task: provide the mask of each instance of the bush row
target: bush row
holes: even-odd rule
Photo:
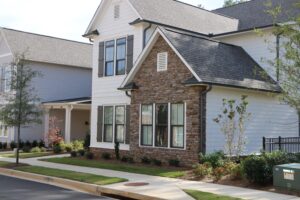
[[[46,147],[45,146],[45,142],[42,140],[39,141],[39,142],[36,140],[32,141],[34,142],[27,141],[25,142],[21,140],[19,146],[20,144],[20,149],[25,149],[23,148],[29,149],[37,147],[42,148]],[[13,141],[8,144],[9,143],[0,143],[0,150],[3,149],[1,150],[6,150],[10,149],[12,150],[16,148],[17,147],[17,143]]]

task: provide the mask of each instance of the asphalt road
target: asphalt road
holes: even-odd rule
[[[109,198],[103,197],[94,196],[78,192],[68,190],[46,184],[42,184],[30,181],[23,180],[9,177],[0,175],[0,200],[109,200]]]

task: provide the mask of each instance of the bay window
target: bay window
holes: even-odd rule
[[[105,76],[113,76],[114,74],[114,57],[115,41],[113,40],[111,41],[109,41],[105,43]]]
[[[142,105],[141,110],[141,144],[145,146],[152,146],[153,144],[153,106],[151,105]]]
[[[174,148],[184,148],[184,120],[185,122],[184,115],[184,104],[171,104],[171,147]]]
[[[157,104],[156,107],[156,120],[155,139],[155,146],[160,147],[168,147],[168,104]]]
[[[103,137],[105,143],[106,142],[113,142],[113,106],[106,106],[108,107],[104,107],[104,139]]]
[[[120,143],[124,143],[125,139],[125,106],[116,106],[115,109],[115,141]]]
[[[141,105],[141,128],[140,126],[141,134],[140,132],[141,145],[144,146],[163,148],[169,148],[184,149],[185,145],[185,103],[179,103],[171,104],[166,103],[164,104],[159,104]]]

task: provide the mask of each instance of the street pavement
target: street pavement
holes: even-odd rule
[[[70,200],[111,200],[110,198],[94,196],[74,191],[68,190],[53,186],[30,181],[23,180],[6,176],[0,175],[0,200]]]

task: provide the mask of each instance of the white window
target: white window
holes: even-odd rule
[[[166,104],[141,105],[141,129],[140,138],[142,146],[146,146],[164,148],[169,148],[184,149],[185,145],[185,103],[180,103],[172,104],[164,103]],[[155,108],[155,112],[153,112],[153,108]],[[154,127],[156,129],[153,131]],[[154,142],[152,141],[154,137]]]
[[[104,119],[103,120],[103,142],[110,143],[118,142],[123,144],[124,142],[125,144],[125,133],[126,127],[125,129],[126,115],[125,106],[105,106],[103,112]]]
[[[0,137],[8,137],[8,126],[4,125],[1,121],[0,123]]]
[[[115,5],[114,8],[114,19],[116,20],[120,18],[120,5]]]
[[[158,72],[165,71],[167,70],[168,62],[168,53],[166,52],[161,52],[163,53],[158,53],[157,56],[157,70]]]
[[[4,91],[7,92],[11,91],[11,84],[12,74],[11,67],[5,67],[4,74]]]

